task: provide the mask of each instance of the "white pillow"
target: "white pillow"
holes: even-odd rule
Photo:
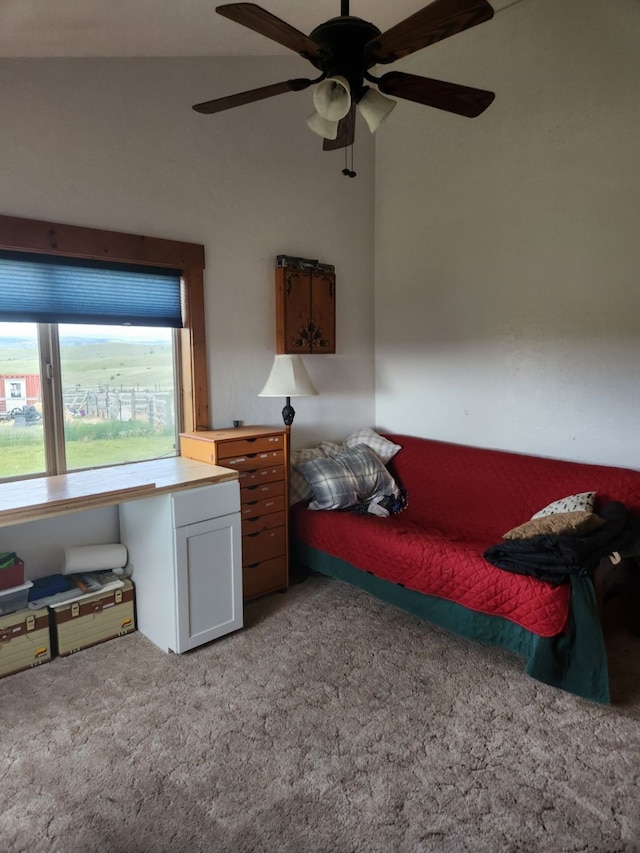
[[[399,452],[401,446],[393,443],[380,435],[372,429],[368,428],[363,428],[351,434],[344,442],[344,447],[353,447],[359,444],[365,444],[386,464]]]
[[[579,511],[583,511],[591,513],[593,511],[596,493],[595,491],[590,491],[576,494],[554,501],[533,515],[530,520],[557,513],[563,513]]]

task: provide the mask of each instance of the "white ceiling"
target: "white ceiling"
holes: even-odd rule
[[[288,54],[287,49],[264,37],[217,14],[214,8],[224,0],[0,0],[0,57],[160,56],[269,55]],[[307,35],[316,25],[340,14],[340,0],[260,0],[259,4]],[[426,0],[350,0],[350,13],[374,23],[383,31],[427,5]],[[492,4],[497,11],[522,0],[497,0]]]

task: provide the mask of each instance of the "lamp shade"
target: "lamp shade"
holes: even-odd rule
[[[333,140],[337,138],[339,121],[330,121],[324,118],[316,111],[314,111],[307,120],[307,124],[310,129],[319,135],[324,138]]]
[[[312,396],[319,394],[314,386],[299,355],[277,354],[274,358],[274,362],[266,384],[257,396],[270,397]]]
[[[347,115],[351,107],[351,95],[348,81],[342,75],[325,79],[315,86],[313,100],[316,111],[324,118],[330,121],[339,121]]]
[[[375,89],[369,87],[358,103],[358,109],[365,120],[371,133],[375,133],[382,123],[395,107],[397,102],[385,96]]]

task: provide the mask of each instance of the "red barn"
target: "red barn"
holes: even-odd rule
[[[4,417],[14,409],[22,409],[40,402],[41,383],[39,374],[1,374],[0,379],[0,416]]]

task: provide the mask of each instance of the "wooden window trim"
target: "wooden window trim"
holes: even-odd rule
[[[204,245],[90,228],[0,215],[0,245],[1,249],[147,265],[169,267],[181,270],[184,327],[180,332],[181,341],[182,381],[181,395],[184,432],[208,428],[209,417],[204,310],[203,272],[205,265]]]

